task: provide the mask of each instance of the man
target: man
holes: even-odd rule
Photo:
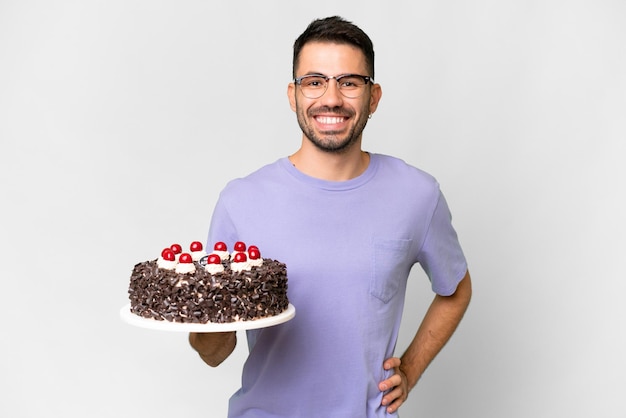
[[[353,24],[337,17],[313,21],[294,44],[293,81],[288,87],[288,97],[303,133],[301,146],[295,153],[231,183],[221,193],[212,218],[208,241],[253,242],[263,249],[263,256],[287,263],[290,301],[296,308],[296,318],[280,325],[248,332],[249,357],[243,369],[242,388],[230,398],[229,417],[371,417],[394,416],[433,358],[450,338],[469,304],[471,285],[466,262],[451,223],[449,209],[433,177],[392,157],[362,151],[362,131],[379,104],[383,90],[374,81],[374,51],[369,37]],[[392,357],[398,334],[409,270],[417,262],[426,271],[436,295],[415,337],[401,358]],[[233,351],[236,343],[236,333],[191,334],[190,343],[208,365],[217,366]]]

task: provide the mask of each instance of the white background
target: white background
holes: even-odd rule
[[[373,39],[377,55],[376,79],[385,90],[379,109],[365,131],[364,149],[396,155],[436,176],[446,193],[474,280],[475,297],[460,329],[427,372],[402,409],[402,417],[626,417],[626,313],[624,276],[626,117],[626,4],[623,0],[331,1],[304,2],[252,1],[0,1],[0,96],[1,262],[0,417],[118,417],[225,416],[228,397],[237,387],[246,352],[243,333],[234,355],[216,370],[205,366],[187,345],[186,335],[133,328],[119,320],[119,309],[125,304],[128,279],[134,263],[155,257],[164,245],[205,239],[213,206],[224,183],[296,150],[301,135],[286,98],[293,42],[312,19],[337,13],[360,25]],[[419,267],[412,273],[398,354],[406,347],[432,295]]]

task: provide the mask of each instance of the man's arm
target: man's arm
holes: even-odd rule
[[[211,367],[215,367],[222,363],[233,351],[236,345],[236,332],[223,332],[219,333],[189,333],[189,343],[199,354],[202,360]]]
[[[395,412],[407,398],[409,392],[416,384],[428,366],[445,345],[452,335],[460,322],[470,302],[472,291],[470,275],[467,271],[465,276],[459,284],[454,294],[450,296],[444,296],[436,295],[427,312],[414,338],[401,358],[392,358],[385,361],[384,368],[388,370],[394,368],[397,372],[388,379],[380,383],[379,387],[381,391],[391,390],[385,394],[382,401],[382,405],[388,405],[388,412]]]

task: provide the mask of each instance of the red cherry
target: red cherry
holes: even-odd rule
[[[161,252],[161,256],[164,260],[169,261],[174,261],[175,259],[175,255],[173,251],[169,248],[166,248]]]
[[[192,263],[192,258],[190,254],[186,253],[182,253],[179,258],[179,262],[182,263]]]
[[[237,263],[239,263],[247,261],[247,257],[245,253],[241,252],[239,252],[235,254],[233,261]]]
[[[201,251],[203,250],[203,246],[201,242],[197,241],[193,241],[190,246],[190,250],[193,252]]]
[[[255,260],[261,258],[260,255],[260,250],[259,252],[258,248],[253,248],[251,247],[248,251],[249,258],[252,260]]]
[[[259,248],[255,245],[250,245],[248,248],[248,252],[252,251],[250,250],[255,250],[259,251]]]
[[[220,241],[221,242],[216,242],[214,245],[214,250],[217,251],[227,251],[227,247],[225,243]]]
[[[221,259],[219,255],[215,254],[210,254],[212,255],[209,255],[207,260],[207,264],[219,264],[221,263]]]
[[[182,253],[182,247],[178,244],[172,244],[170,247],[174,254],[178,254]]]
[[[234,250],[237,251],[245,251],[246,249],[246,245],[245,243],[241,241],[237,241],[234,246]]]

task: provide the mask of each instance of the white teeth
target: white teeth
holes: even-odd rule
[[[317,119],[320,123],[325,124],[336,124],[340,123],[344,121],[344,118],[342,117],[317,117]]]

